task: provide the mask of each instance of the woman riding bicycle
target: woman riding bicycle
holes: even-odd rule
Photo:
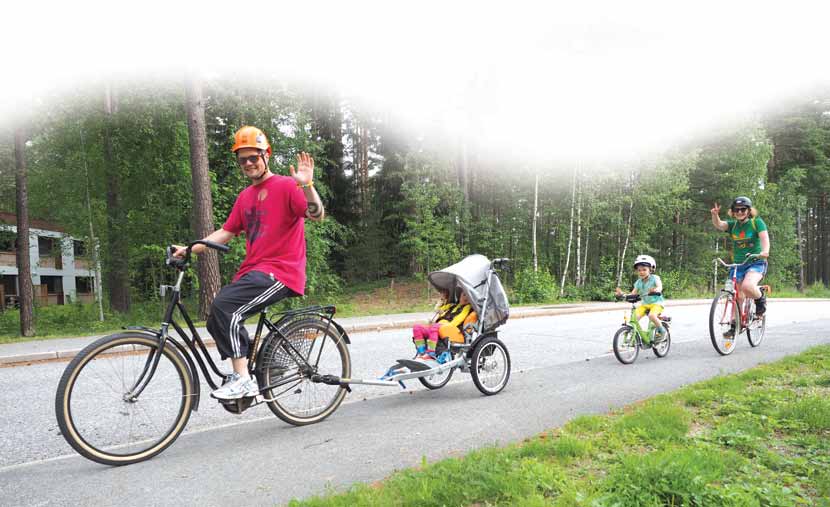
[[[735,263],[746,263],[736,267],[736,279],[738,283],[738,292],[736,298],[739,305],[743,297],[749,297],[755,300],[756,310],[756,316],[761,317],[765,312],[766,298],[759,288],[758,284],[767,272],[767,259],[769,255],[770,243],[767,225],[758,215],[757,211],[748,197],[741,196],[734,199],[728,212],[729,218],[725,221],[719,218],[720,205],[716,203],[710,211],[713,225],[717,229],[728,233],[733,243],[733,254]],[[734,335],[735,323],[724,335]],[[748,257],[756,259],[747,262]]]

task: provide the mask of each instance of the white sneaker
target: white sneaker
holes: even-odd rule
[[[255,396],[259,394],[259,390],[257,382],[254,377],[243,378],[235,373],[231,375],[231,380],[211,393],[211,396],[217,399],[229,400]]]

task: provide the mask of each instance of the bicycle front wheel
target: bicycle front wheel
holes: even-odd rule
[[[55,403],[57,421],[64,438],[78,453],[91,460],[108,465],[127,465],[151,458],[172,444],[183,430],[190,416],[195,388],[185,358],[169,343],[162,352],[155,372],[144,390],[138,395],[133,395],[132,390],[146,372],[158,350],[158,340],[151,336],[135,333],[125,333],[104,337],[86,347],[67,366],[58,385]]]
[[[419,377],[418,379],[423,386],[431,390],[439,389],[447,384],[452,377],[455,370],[453,367],[452,369],[446,370],[440,373],[431,375],[427,377]]]
[[[631,364],[637,359],[639,352],[639,345],[636,332],[631,326],[622,326],[615,334],[613,340],[613,350],[616,358],[623,364]]]
[[[344,338],[334,327],[319,319],[305,319],[288,323],[279,333],[273,333],[266,338],[257,359],[257,369],[261,386],[265,388],[263,393],[272,412],[283,421],[298,426],[320,422],[333,413],[339,406],[347,392],[345,387],[311,381],[312,375],[331,375],[341,378],[349,378],[351,374],[350,354]]]
[[[734,349],[736,331],[733,327],[736,319],[737,310],[733,294],[725,291],[720,291],[718,295],[713,299],[710,310],[709,324],[710,338],[714,348],[721,355],[726,355],[731,354]],[[727,335],[731,328],[732,336]]]

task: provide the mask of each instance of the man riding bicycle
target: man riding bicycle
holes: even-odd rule
[[[246,238],[246,256],[232,282],[221,289],[214,299],[207,322],[207,328],[214,339],[222,359],[231,358],[234,372],[228,382],[211,394],[218,399],[235,399],[258,394],[257,380],[249,375],[247,354],[250,343],[247,331],[243,324],[246,318],[257,313],[263,308],[286,297],[304,294],[306,278],[306,246],[304,232],[304,219],[323,220],[324,210],[320,197],[313,186],[314,159],[304,151],[297,156],[297,169],[289,166],[290,176],[275,175],[269,170],[268,162],[272,152],[266,136],[259,128],[245,125],[235,133],[233,149],[242,172],[252,183],[238,195],[230,214],[223,226],[203,239],[209,241],[225,244],[244,230]],[[186,247],[176,245],[176,257],[185,257]],[[194,253],[202,253],[206,247],[200,244],[191,248]]]
[[[756,316],[760,317],[766,312],[766,298],[759,288],[758,284],[767,272],[767,259],[769,255],[770,243],[768,229],[764,221],[759,217],[756,209],[752,205],[752,201],[747,197],[741,196],[734,199],[728,213],[730,217],[725,221],[719,218],[720,206],[716,203],[710,211],[713,225],[717,229],[728,233],[733,243],[734,263],[747,263],[736,267],[736,279],[738,283],[737,304],[741,304],[743,297],[750,297],[755,300],[756,310]],[[731,329],[723,335],[734,336],[736,324],[732,323]],[[747,262],[746,261],[754,257],[755,261]]]

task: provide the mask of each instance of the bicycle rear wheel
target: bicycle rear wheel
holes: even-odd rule
[[[670,328],[669,324],[665,323],[662,324],[665,330],[665,335],[656,343],[652,344],[652,349],[655,355],[660,358],[665,357],[668,353],[670,349],[671,345],[671,339]]]
[[[347,344],[335,327],[320,319],[305,319],[287,323],[280,333],[273,333],[267,337],[258,356],[256,367],[260,382],[269,407],[276,416],[287,423],[299,426],[320,422],[333,413],[339,406],[347,392],[345,387],[311,381],[311,375],[331,375],[341,378],[349,378],[351,374],[351,364]]]
[[[710,338],[714,348],[721,355],[728,355],[734,350],[735,338],[734,334],[730,337],[723,336],[730,329],[736,320],[737,309],[735,303],[734,296],[730,292],[720,291],[713,300],[710,310],[709,324]],[[733,333],[737,332],[733,328]]]
[[[57,421],[64,438],[78,453],[91,460],[107,465],[127,465],[151,458],[172,444],[185,427],[191,413],[194,388],[189,370],[184,357],[169,343],[162,352],[156,371],[144,390],[136,397],[130,391],[138,381],[158,350],[158,341],[154,337],[136,333],[125,333],[104,337],[86,347],[67,366],[58,385],[55,403]]]
[[[511,373],[511,362],[509,353],[503,342],[494,336],[486,336],[477,341],[474,348],[470,354],[470,372],[475,385],[483,395],[495,395],[506,387]]]
[[[639,346],[636,332],[631,326],[622,326],[615,334],[613,340],[613,350],[616,357],[622,364],[631,364],[637,359],[639,352]]]

